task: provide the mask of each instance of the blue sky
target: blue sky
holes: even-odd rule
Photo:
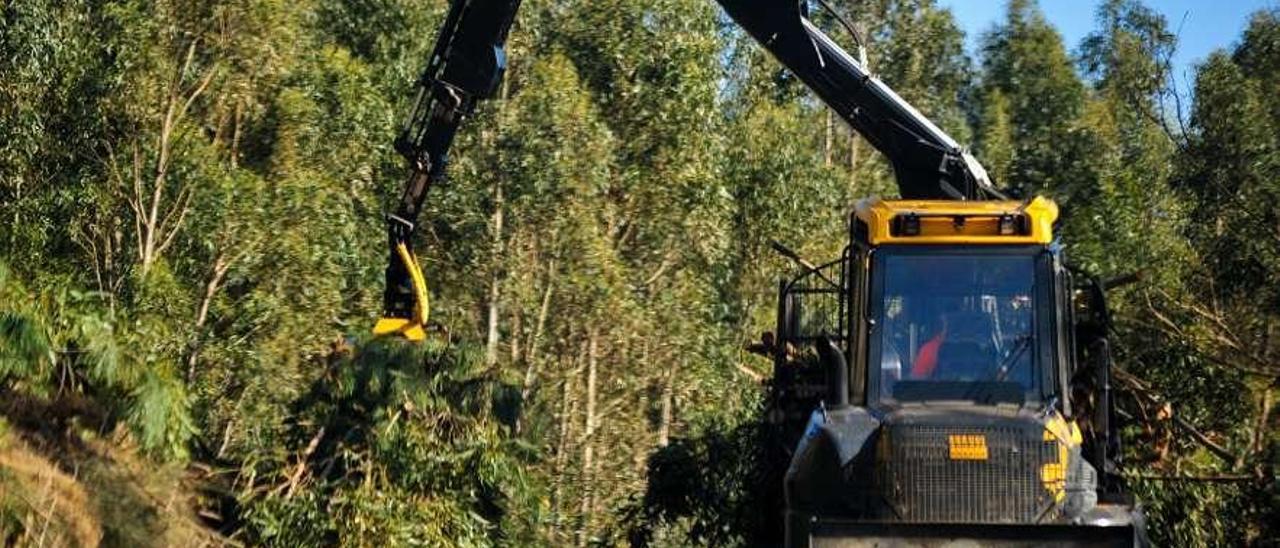
[[[1170,29],[1179,35],[1179,49],[1174,59],[1175,75],[1182,90],[1189,89],[1195,65],[1216,49],[1229,47],[1237,41],[1248,20],[1250,14],[1260,9],[1280,6],[1280,0],[1147,0],[1146,5],[1163,14],[1169,22]],[[1101,0],[1040,0],[1039,4],[1046,17],[1062,34],[1069,51],[1074,52],[1081,40],[1093,30],[1095,9]],[[1006,0],[939,0],[940,5],[950,8],[966,34],[970,52],[974,52],[979,36],[1004,18]]]

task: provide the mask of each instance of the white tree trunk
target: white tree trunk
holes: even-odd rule
[[[674,395],[674,385],[675,369],[673,368],[668,370],[664,376],[661,404],[661,414],[657,440],[658,447],[667,447],[670,442],[671,423],[673,419]]]
[[[587,378],[581,470],[581,479],[583,486],[579,517],[581,521],[577,540],[579,546],[585,546],[590,535],[593,498],[595,493],[594,480],[594,437],[596,426],[596,418],[598,347],[598,331],[592,327],[588,342],[589,347],[587,355]]]
[[[490,276],[490,283],[487,324],[486,355],[486,365],[492,367],[497,364],[500,339],[498,328],[499,324],[501,288],[500,264],[502,264],[502,236],[504,220],[504,209],[502,184],[500,180],[494,183],[495,208],[492,218],[493,228],[492,249],[492,268]]]

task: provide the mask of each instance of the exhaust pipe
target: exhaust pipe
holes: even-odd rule
[[[827,373],[828,389],[828,395],[833,409],[843,409],[850,406],[849,393],[849,373],[846,359],[843,353],[829,337],[824,337],[816,345],[820,360]]]

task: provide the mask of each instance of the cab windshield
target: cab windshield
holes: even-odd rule
[[[1037,361],[1038,348],[1035,281],[1036,255],[1027,253],[1010,254],[992,253],[956,254],[887,252],[879,257],[879,296],[871,312],[879,328],[875,332],[870,363],[879,365],[878,392],[880,402],[963,400],[985,403],[1020,403],[1039,398],[1041,381]]]

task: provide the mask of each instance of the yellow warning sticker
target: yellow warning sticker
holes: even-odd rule
[[[985,436],[978,434],[966,434],[962,435],[948,435],[949,447],[949,455],[951,460],[980,460],[984,461],[989,459],[988,449]]]

